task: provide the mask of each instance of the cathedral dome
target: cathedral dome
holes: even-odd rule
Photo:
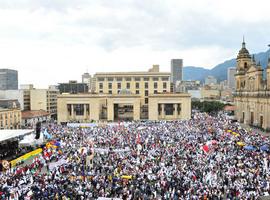
[[[251,57],[248,50],[247,50],[245,46],[245,42],[243,40],[242,45],[242,47],[239,51],[238,56],[237,54],[237,59],[244,58],[251,58]]]

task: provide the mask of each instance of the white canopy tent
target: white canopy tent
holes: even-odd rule
[[[13,139],[17,139],[17,138],[32,134],[34,133],[34,130],[32,129],[18,129],[14,130],[0,130],[0,143]]]

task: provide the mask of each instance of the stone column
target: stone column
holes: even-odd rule
[[[73,121],[74,117],[74,104],[71,104],[71,118]]]
[[[161,104],[161,118],[164,119],[165,117],[164,104]]]
[[[175,103],[174,106],[174,116],[175,120],[178,119],[177,107],[177,103]]]
[[[114,119],[114,104],[112,99],[108,99],[107,104],[107,120],[109,121],[113,121]]]
[[[133,119],[136,120],[140,120],[140,100],[139,99],[135,101],[133,105]]]
[[[86,104],[84,104],[84,120],[88,119],[87,118],[86,111]]]

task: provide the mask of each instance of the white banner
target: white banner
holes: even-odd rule
[[[51,171],[55,168],[62,165],[67,163],[68,162],[64,159],[60,159],[59,161],[51,163],[49,163],[49,170]]]

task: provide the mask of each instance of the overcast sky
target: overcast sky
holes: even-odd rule
[[[266,51],[270,40],[270,29],[269,0],[250,1],[246,0],[228,0],[224,1],[210,0],[0,0],[0,67],[16,69],[19,71],[19,84],[33,83],[37,87],[45,88],[49,85],[70,80],[80,80],[83,73],[87,71],[92,74],[105,71],[145,71],[154,64],[159,64],[162,71],[170,71],[170,58],[183,58],[185,66],[201,66],[209,69],[222,62],[235,56],[240,48],[243,34],[245,35],[247,46],[251,53]]]

